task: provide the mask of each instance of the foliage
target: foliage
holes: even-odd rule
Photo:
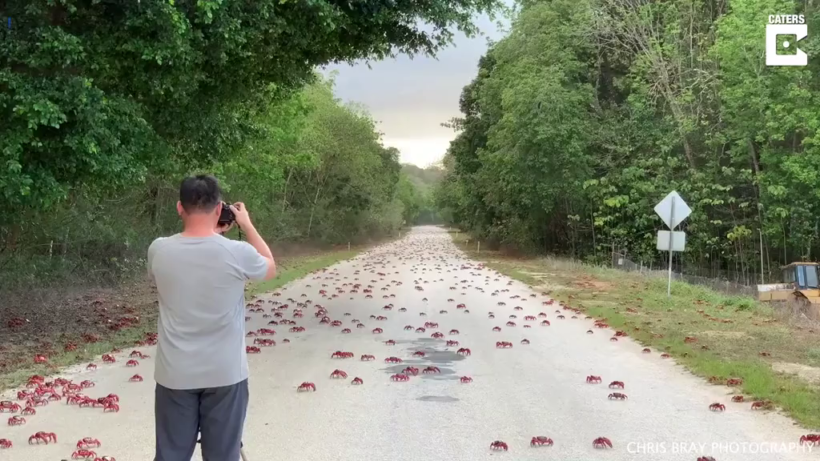
[[[658,264],[664,256],[655,250],[655,233],[665,227],[652,209],[670,190],[678,190],[694,211],[681,229],[687,232],[687,252],[680,255],[682,264],[705,275],[733,275],[741,281],[755,283],[763,270],[771,280],[779,277],[778,264],[817,257],[820,208],[820,119],[816,110],[820,88],[816,52],[820,38],[810,35],[799,47],[810,55],[808,67],[766,67],[764,58],[766,17],[772,13],[805,13],[810,31],[820,18],[813,5],[781,0],[740,0],[730,4],[709,0],[654,2],[647,0],[557,0],[549,2],[522,1],[509,35],[492,46],[480,62],[476,79],[462,90],[461,117],[450,124],[459,130],[444,162],[448,173],[434,195],[442,215],[483,239],[531,250],[562,253],[593,259],[608,259],[613,248],[644,264]]]
[[[256,114],[251,121],[263,135],[253,139],[223,162],[214,162],[207,171],[216,174],[225,190],[227,201],[242,201],[247,205],[257,228],[272,243],[340,244],[359,243],[392,235],[401,227],[405,208],[400,189],[400,166],[397,150],[383,146],[370,116],[357,107],[343,105],[333,94],[332,81],[319,81]],[[145,248],[154,237],[176,232],[180,227],[175,205],[178,198],[178,182],[185,174],[201,171],[180,169],[165,176],[133,177],[120,187],[110,186],[117,195],[105,195],[97,184],[74,188],[65,202],[51,206],[49,213],[31,213],[18,216],[20,233],[16,241],[6,236],[0,259],[0,271],[4,275],[2,288],[33,285],[65,277],[72,281],[87,281],[91,273],[96,281],[115,282],[124,275],[142,272]],[[236,229],[230,237],[242,238]]]
[[[432,55],[451,42],[455,30],[474,35],[473,14],[496,11],[498,0],[434,0],[427,2],[372,0],[341,2],[326,0],[2,0],[0,8],[0,146],[0,269],[34,281],[34,276],[91,270],[120,274],[127,266],[137,267],[145,242],[177,226],[171,207],[177,180],[192,171],[211,171],[222,177],[233,198],[248,201],[266,232],[280,240],[338,242],[382,235],[401,224],[404,204],[395,196],[400,169],[396,151],[383,148],[369,116],[356,107],[342,107],[327,84],[317,80],[316,67],[330,63],[383,58],[399,53]]]

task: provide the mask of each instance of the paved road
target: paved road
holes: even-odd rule
[[[293,334],[286,325],[273,326],[276,344],[250,356],[252,395],[245,436],[246,450],[251,461],[293,460],[400,461],[513,459],[518,460],[648,460],[693,461],[706,454],[719,460],[816,460],[819,455],[788,448],[805,432],[780,415],[752,412],[747,404],[729,403],[729,390],[704,384],[655,352],[642,355],[640,346],[627,339],[611,342],[612,330],[596,329],[590,336],[593,321],[564,310],[565,320],[558,319],[557,304],[544,306],[550,298],[464,258],[440,228],[417,228],[401,241],[381,247],[284,287],[279,295],[262,296],[265,313],[249,313],[248,332],[266,328],[275,302],[291,305],[281,311],[288,320],[296,303],[307,303],[303,318],[293,319],[307,330]],[[103,442],[96,454],[114,456],[119,461],[153,459],[153,359],[142,360],[137,368],[125,368],[128,350],[120,354],[116,364],[99,364],[97,371],[69,370],[63,375],[77,382],[91,378],[97,385],[86,392],[93,397],[116,393],[121,397],[120,413],[104,413],[99,409],[83,409],[56,402],[42,408],[23,427],[0,426],[0,438],[12,439],[14,448],[0,451],[0,460],[35,461],[68,459],[78,438],[90,436]],[[406,367],[439,367],[440,374],[420,374],[400,383],[389,378]],[[60,443],[28,447],[26,437],[40,430],[57,433]],[[624,381],[627,401],[608,401],[608,382]],[[329,318],[344,322],[339,328],[320,323],[314,315],[319,304],[327,309]],[[553,447],[530,448],[530,438],[541,435],[554,439]],[[610,438],[613,449],[595,450],[591,441],[598,437]],[[545,311],[551,327],[523,319]],[[510,448],[506,454],[488,449],[492,441],[503,440]],[[297,393],[296,387],[305,381],[314,382],[318,391]],[[329,356],[336,350],[353,352],[353,359],[333,360]],[[725,413],[712,413],[706,408],[715,401],[727,404]],[[438,323],[441,327],[406,331],[404,326],[422,327],[426,321]],[[347,372],[348,379],[329,379],[335,368]],[[585,384],[589,374],[602,376],[602,384]],[[127,382],[136,371],[146,376],[143,383]],[[511,341],[512,349],[496,349],[496,341]],[[402,364],[384,364],[385,357],[401,357]],[[459,347],[472,349],[469,358],[455,354]],[[374,354],[376,361],[359,361],[362,354]],[[363,379],[363,386],[350,385],[354,376]],[[444,332],[444,339],[430,338],[434,331]],[[447,347],[446,340],[457,340],[461,346]],[[470,384],[460,383],[462,375],[474,379]],[[143,353],[154,355],[153,347],[142,347]],[[512,314],[517,326],[505,326]],[[779,450],[775,453],[754,454],[759,450]],[[372,299],[363,291],[372,285]],[[355,328],[357,319],[366,327]]]

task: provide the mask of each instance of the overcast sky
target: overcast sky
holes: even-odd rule
[[[476,23],[485,35],[469,39],[459,33],[454,45],[440,52],[437,59],[419,56],[411,60],[408,56],[401,56],[396,59],[371,63],[370,70],[363,62],[354,66],[344,65],[329,66],[324,72],[336,70],[336,95],[346,101],[354,101],[364,104],[379,123],[378,128],[382,132],[384,144],[400,149],[402,163],[411,163],[424,167],[441,160],[455,134],[452,130],[439,125],[460,114],[458,104],[461,91],[476,75],[478,60],[487,51],[487,38],[498,40],[503,34],[489,17],[479,17]]]

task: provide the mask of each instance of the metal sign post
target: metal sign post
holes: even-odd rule
[[[675,190],[666,196],[662,201],[658,203],[654,209],[668,227],[670,231],[658,231],[657,249],[663,251],[668,251],[669,255],[667,296],[671,297],[672,266],[673,268],[673,252],[677,251],[681,252],[685,250],[685,232],[677,232],[673,230],[691,214],[691,209]]]
[[[673,256],[673,242],[674,238],[670,237],[669,241],[668,252],[669,263],[668,266],[668,282],[667,297],[671,297],[671,284],[672,278]],[[674,223],[675,213],[675,198],[673,195],[671,199],[670,212],[670,221]],[[674,228],[670,228],[670,232],[674,232]]]

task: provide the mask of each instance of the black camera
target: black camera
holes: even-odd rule
[[[232,224],[235,220],[235,215],[231,209],[229,204],[223,202],[221,211],[218,223],[221,226]]]

